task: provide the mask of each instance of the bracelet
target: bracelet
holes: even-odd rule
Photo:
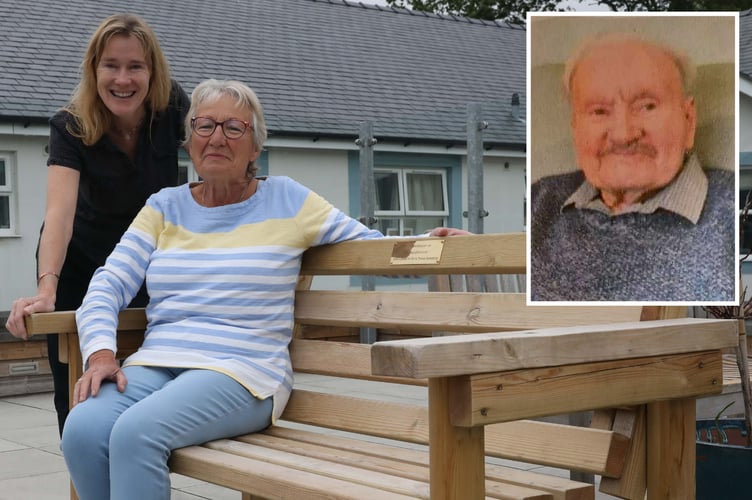
[[[58,273],[52,272],[43,272],[45,273],[40,274],[37,279],[37,285],[39,285],[40,281],[47,276],[52,276],[56,277],[59,281],[60,277]]]

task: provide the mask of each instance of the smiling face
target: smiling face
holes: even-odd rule
[[[207,183],[231,181],[235,179],[247,177],[248,163],[257,160],[260,153],[254,146],[252,128],[247,128],[241,137],[234,139],[228,139],[222,131],[222,127],[218,125],[208,137],[201,136],[192,131],[188,146],[188,150],[196,171]],[[206,102],[197,107],[194,116],[210,118],[217,122],[223,122],[233,119],[253,123],[253,116],[250,110],[238,105],[234,98],[227,95],[222,95],[215,100]]]
[[[611,207],[624,202],[634,202],[669,184],[681,169],[685,152],[693,147],[696,122],[693,98],[685,96],[678,67],[669,54],[657,47],[635,40],[622,40],[598,45],[588,51],[576,66],[571,77],[572,130],[577,161],[589,182],[600,190],[605,203]]]
[[[96,68],[97,90],[99,96],[106,107],[118,120],[131,124],[137,123],[143,115],[145,108],[145,100],[148,94],[151,73],[145,58],[144,51],[138,39],[131,36],[115,35],[106,44]]]

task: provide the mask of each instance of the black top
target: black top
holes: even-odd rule
[[[146,126],[141,127],[138,138],[135,161],[117,147],[107,134],[92,146],[85,146],[81,139],[70,134],[66,126],[76,127],[71,113],[61,110],[50,119],[49,157],[47,164],[72,168],[80,172],[79,190],[72,235],[58,285],[56,310],[73,310],[80,305],[93,272],[102,265],[148,197],[162,188],[176,185],[178,178],[178,150],[184,138],[184,119],[190,104],[188,96],[177,82],[173,81],[169,104],[166,110],[160,113]]]

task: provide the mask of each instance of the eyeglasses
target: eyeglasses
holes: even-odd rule
[[[243,136],[246,130],[253,128],[249,122],[236,119],[231,119],[220,122],[208,117],[191,117],[191,129],[198,135],[204,137],[210,137],[214,132],[217,126],[220,126],[225,137],[229,139],[237,139]]]

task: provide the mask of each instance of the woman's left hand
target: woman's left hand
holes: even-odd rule
[[[73,406],[86,400],[89,396],[96,397],[101,387],[103,381],[108,380],[116,382],[118,391],[123,392],[127,385],[127,380],[117,360],[113,351],[107,349],[103,349],[92,354],[89,358],[87,363],[88,367],[84,374],[76,383],[74,387],[73,400]]]

